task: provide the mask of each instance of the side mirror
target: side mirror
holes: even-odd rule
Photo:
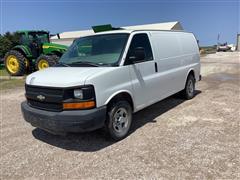
[[[143,47],[137,47],[137,49],[136,47],[130,55],[129,58],[128,58],[131,63],[134,63],[135,62],[144,60],[146,56],[145,51]]]

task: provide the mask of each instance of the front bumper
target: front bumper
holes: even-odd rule
[[[47,111],[34,108],[28,105],[26,101],[22,102],[21,106],[22,112],[24,119],[28,122],[33,126],[53,133],[58,134],[70,132],[83,132],[90,131],[103,127],[106,117],[106,106],[105,106],[98,108],[87,110],[77,110],[57,112]]]

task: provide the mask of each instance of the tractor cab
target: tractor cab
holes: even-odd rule
[[[20,43],[24,45],[28,45],[30,43],[35,41],[41,43],[47,43],[45,42],[49,43],[49,32],[45,31],[18,31],[17,34],[18,34],[20,39]]]
[[[19,41],[21,45],[24,45],[30,48],[33,58],[37,58],[43,51],[42,47],[44,43],[50,43],[49,36],[49,32],[45,31],[20,31],[19,33],[18,31],[19,37]]]

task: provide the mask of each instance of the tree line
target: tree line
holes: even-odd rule
[[[6,53],[7,52],[12,48],[18,44],[19,44],[19,36],[16,32],[10,33],[11,32],[6,32],[6,33],[2,35],[1,33],[0,36],[0,59],[4,57]]]

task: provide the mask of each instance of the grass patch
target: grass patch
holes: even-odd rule
[[[0,69],[0,90],[5,90],[17,88],[22,87],[24,87],[25,81],[25,77],[14,77],[9,75],[5,68],[1,68],[3,69]]]
[[[0,76],[9,76],[8,72],[4,69],[0,69]]]
[[[4,80],[6,79],[1,79],[0,82],[0,90],[4,90],[17,88],[20,87],[24,87],[25,81],[25,79],[8,79]]]

